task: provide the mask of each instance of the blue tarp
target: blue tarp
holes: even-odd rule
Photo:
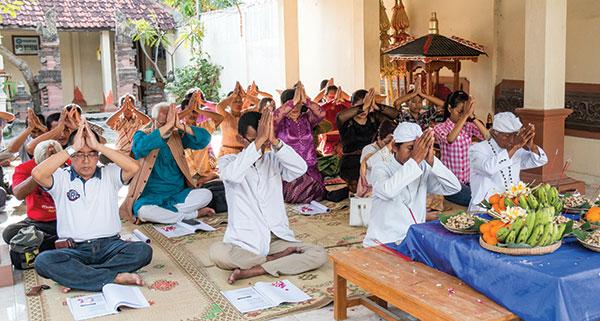
[[[459,278],[480,292],[525,320],[595,320],[600,319],[600,254],[586,249],[574,238],[565,239],[562,246],[554,253],[538,256],[514,256],[499,254],[486,250],[479,245],[479,235],[460,235],[449,232],[437,221],[411,226],[404,241],[398,245],[391,243],[386,245],[412,259]]]

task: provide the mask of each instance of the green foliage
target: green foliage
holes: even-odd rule
[[[225,8],[233,6],[237,4],[241,4],[241,1],[231,0],[161,0],[166,4],[174,8],[178,9],[180,13],[187,17],[194,17],[196,14],[196,2],[199,1],[200,12],[206,12]]]
[[[163,47],[167,47],[169,43],[165,32],[161,30],[157,30],[152,22],[149,22],[143,18],[137,20],[129,19],[127,24],[134,27],[134,34],[132,40],[135,41],[139,41],[147,46],[152,47],[159,45],[163,45]]]
[[[176,97],[176,101],[179,103],[183,98],[186,92],[190,89],[196,87],[201,88],[206,97],[207,100],[214,101],[219,101],[218,90],[221,87],[219,79],[220,73],[223,67],[212,63],[208,54],[197,54],[192,60],[192,64],[175,70],[176,81],[172,82],[167,85],[167,90]]]
[[[21,8],[24,4],[24,2],[19,0],[0,0],[0,13],[3,14],[7,14],[14,18],[17,16],[17,12],[22,10],[21,9]],[[26,1],[33,2],[37,0],[35,0],[28,0]],[[2,16],[0,16],[0,23],[2,20]]]

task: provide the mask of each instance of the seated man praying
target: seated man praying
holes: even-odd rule
[[[240,279],[266,274],[277,277],[281,274],[299,274],[322,266],[326,261],[326,252],[323,247],[311,244],[301,243],[294,238],[294,233],[290,230],[283,199],[282,180],[290,182],[303,175],[307,169],[306,161],[282,140],[276,138],[274,134],[272,108],[268,106],[262,113],[248,112],[241,116],[238,126],[239,140],[245,147],[240,153],[227,155],[220,158],[218,165],[225,188],[228,210],[228,224],[223,241],[213,244],[210,249],[210,257],[216,266],[233,271],[227,282],[232,283]],[[265,150],[270,146],[272,150]]]
[[[395,158],[390,162],[381,162],[373,166],[371,177],[373,188],[373,204],[367,233],[363,242],[364,247],[403,240],[410,226],[430,220],[437,219],[435,215],[426,214],[426,201],[427,193],[449,195],[459,192],[461,186],[456,176],[435,157],[433,148],[434,140],[433,132],[429,129],[423,133],[420,126],[415,123],[405,122],[398,125],[393,134],[394,144],[392,150]]]
[[[76,246],[43,252],[36,257],[34,265],[38,274],[61,284],[63,292],[67,292],[70,288],[91,291],[100,291],[105,284],[112,283],[144,286],[144,282],[138,274],[131,273],[150,263],[152,256],[152,248],[144,242],[126,242],[120,239],[121,223],[118,214],[118,192],[139,170],[139,164],[129,157],[99,143],[96,134],[92,132],[84,119],[80,124],[71,146],[47,159],[32,170],[33,179],[53,197],[56,208],[58,238],[63,239],[71,238]],[[100,152],[114,163],[102,167],[97,167]],[[59,168],[70,158],[72,166],[64,168]]]
[[[484,210],[478,206],[485,198],[497,193],[501,194],[510,188],[511,184],[517,184],[520,180],[520,170],[534,168],[545,165],[548,160],[544,151],[533,142],[535,135],[535,127],[531,123],[525,128],[515,114],[508,112],[495,114],[493,127],[490,131],[492,139],[484,141],[470,147],[469,152],[469,158],[471,166],[471,202],[469,206],[469,211]]]
[[[184,149],[192,149],[196,150],[205,148],[210,141],[211,136],[205,129],[183,123],[179,120],[175,106],[167,103],[159,103],[152,109],[152,117],[153,127],[145,131],[139,131],[135,133],[131,150],[135,159],[140,160],[141,169],[130,185],[127,196],[120,208],[120,216],[136,223],[145,222],[151,222],[169,224],[176,223],[184,219],[190,219],[214,214],[214,210],[206,207],[212,199],[212,192],[207,189],[194,189],[195,185],[187,164],[184,154]]]

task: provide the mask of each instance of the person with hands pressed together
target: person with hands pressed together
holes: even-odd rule
[[[26,127],[18,136],[13,139],[7,147],[7,150],[11,153],[19,153],[19,156],[22,162],[27,162],[33,158],[33,154],[29,154],[27,151],[26,145],[34,139],[47,132],[48,130],[44,124],[45,120],[43,114],[35,114],[31,108],[28,108],[28,115],[26,121]]]
[[[410,122],[417,123],[421,128],[423,130],[427,129],[430,125],[439,115],[444,105],[444,101],[436,97],[428,95],[422,92],[420,84],[422,82],[418,81],[416,86],[416,90],[410,92],[406,95],[398,98],[394,103],[395,108],[400,111],[398,119],[398,123],[403,122]],[[423,102],[424,98],[425,99],[434,104],[427,109],[427,110],[423,112]],[[405,102],[408,102],[408,110],[403,110],[401,105]]]
[[[131,147],[134,134],[146,126],[151,120],[150,118],[143,113],[137,110],[136,105],[136,100],[134,96],[130,94],[127,94],[119,99],[120,105],[119,110],[111,115],[106,121],[106,125],[117,132],[117,137],[115,143],[115,149],[127,155],[131,152]]]
[[[47,159],[33,169],[32,174],[35,181],[53,197],[56,208],[58,238],[63,239],[71,238],[76,244],[76,248],[66,248],[43,252],[36,257],[34,266],[40,276],[51,279],[59,283],[63,292],[73,289],[100,291],[105,284],[112,283],[144,286],[144,282],[138,274],[131,273],[150,263],[152,256],[152,248],[143,242],[126,242],[120,239],[121,224],[118,214],[118,192],[139,170],[139,164],[129,157],[99,143],[95,134],[90,129],[84,118],[75,135],[71,146]],[[97,166],[100,152],[114,163],[101,167]],[[72,162],[70,167],[60,168],[69,158]]]
[[[47,132],[37,137],[27,144],[26,149],[28,154],[33,155],[35,148],[40,142],[52,139],[57,141],[63,148],[67,147],[69,136],[77,129],[81,119],[80,116],[81,110],[79,106],[75,104],[66,105],[61,111],[60,117],[56,126],[52,128]]]
[[[140,160],[141,170],[131,182],[127,196],[120,208],[120,216],[135,223],[150,222],[169,224],[176,223],[184,219],[191,219],[214,214],[214,210],[206,207],[212,199],[212,193],[206,189],[195,189],[195,184],[189,170],[184,154],[184,149],[192,149],[196,150],[205,148],[210,141],[211,136],[205,129],[185,124],[181,122],[174,104],[160,103],[153,107],[152,113],[153,127],[147,130],[136,132],[133,139],[132,150],[135,159]]]
[[[307,169],[306,161],[282,140],[275,137],[272,108],[267,107],[263,113],[247,112],[241,116],[238,127],[238,139],[245,147],[240,153],[227,155],[219,159],[218,165],[225,189],[228,209],[228,225],[222,242],[214,243],[210,249],[210,258],[218,268],[233,270],[228,279],[230,284],[240,279],[266,274],[278,277],[280,273],[291,275],[318,268],[326,262],[326,252],[323,247],[311,244],[301,243],[294,238],[294,233],[290,229],[283,198],[282,180],[290,182],[303,175]]]
[[[235,154],[241,151],[243,147],[236,139],[238,122],[241,115],[246,95],[239,82],[236,82],[235,88],[232,94],[228,95],[228,97],[222,100],[217,106],[217,112],[223,116],[224,118],[221,124],[222,138],[222,145],[220,149],[218,157],[221,157],[228,154]],[[231,111],[226,110],[226,106],[230,106]]]
[[[427,193],[447,195],[457,193],[460,189],[460,183],[453,173],[443,165],[441,161],[435,157],[433,148],[434,140],[433,132],[429,129],[422,133],[421,127],[414,123],[406,122],[398,125],[393,134],[394,140],[393,152],[394,160],[390,162],[380,162],[374,166],[371,175],[371,179],[373,187],[373,204],[367,233],[363,242],[363,246],[372,246],[382,243],[394,242],[403,240],[410,225],[421,223],[430,220],[437,219],[438,216],[427,214],[426,201]]]
[[[339,112],[336,118],[336,125],[339,131],[343,150],[343,155],[340,161],[340,176],[347,184],[350,191],[356,193],[360,168],[360,156],[364,147],[370,143],[376,132],[379,126],[380,122],[386,119],[391,120],[398,118],[398,111],[391,107],[377,104],[375,100],[375,91],[372,87],[368,92],[364,90],[357,90],[352,96],[351,100],[353,107]]]
[[[462,206],[468,206],[471,199],[470,172],[470,165],[468,151],[472,144],[472,138],[476,137],[481,140],[489,139],[490,135],[484,123],[475,116],[475,103],[474,98],[469,96],[464,91],[456,91],[448,96],[445,104],[444,111],[445,121],[434,128],[434,133],[440,147],[441,159],[442,163],[450,169],[457,177],[461,183],[461,191],[457,194],[448,196],[447,200]]]
[[[548,159],[544,151],[534,143],[535,131],[535,125],[523,126],[517,116],[510,112],[503,112],[495,115],[493,127],[490,131],[492,139],[473,145],[469,150],[469,156],[471,167],[471,191],[472,195],[469,211],[485,210],[478,206],[484,199],[496,193],[501,194],[510,188],[511,184],[517,184],[520,180],[520,171],[545,165]]]
[[[323,109],[307,97],[302,83],[299,81],[295,89],[287,89],[281,95],[281,100],[282,106],[273,112],[274,125],[275,136],[283,141],[297,152],[305,161],[308,167],[307,172],[295,180],[290,182],[283,182],[284,201],[288,203],[309,203],[314,200],[318,201],[322,200],[326,192],[324,181],[318,168],[316,152],[312,132],[313,128],[323,120],[325,113]],[[306,107],[306,111],[302,111],[302,107]]]

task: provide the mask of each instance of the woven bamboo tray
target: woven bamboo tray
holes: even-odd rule
[[[592,230],[596,230],[600,229],[600,226],[590,223],[591,228]],[[579,221],[581,224],[585,224],[587,221],[583,219],[583,215],[581,215]]]
[[[490,215],[495,218],[501,219],[502,217],[500,213],[498,213],[492,209],[490,209],[486,212]]]
[[[579,239],[578,240],[582,245],[588,249],[596,252],[600,252],[600,246],[590,244],[583,241]]]
[[[476,229],[465,229],[467,230],[462,229],[458,229],[450,227],[441,222],[439,223],[442,225],[449,231],[456,234],[469,235],[474,235],[479,233],[480,232]]]
[[[525,256],[542,255],[551,253],[555,251],[562,245],[562,240],[552,245],[542,247],[526,248],[511,248],[494,246],[487,244],[480,236],[479,241],[480,245],[487,250],[498,253],[510,255],[521,256]]]

